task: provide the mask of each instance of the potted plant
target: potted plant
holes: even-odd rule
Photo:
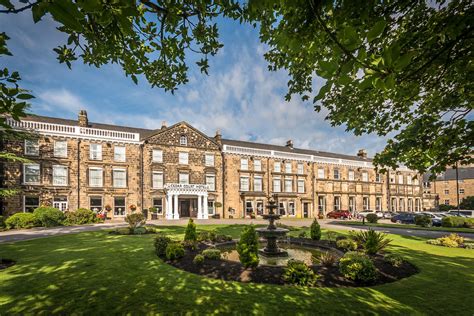
[[[132,212],[134,212],[137,208],[137,206],[133,204],[132,203],[129,207]]]
[[[157,216],[158,209],[155,207],[150,207],[152,208],[149,208],[150,213],[151,211],[151,219],[153,220],[157,220],[158,218],[158,214]]]
[[[105,204],[105,210],[109,212],[113,209],[112,208],[111,205],[107,204],[106,206]]]

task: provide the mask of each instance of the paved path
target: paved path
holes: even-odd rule
[[[36,228],[25,230],[12,230],[0,232],[0,244],[3,243],[20,241],[46,237],[85,232],[96,231],[121,227],[125,227],[128,225],[122,221],[112,221],[107,223],[82,226],[69,226],[49,228]],[[399,235],[432,238],[437,238],[447,234],[449,232],[420,230],[407,229],[400,225],[400,228],[394,228],[372,227],[375,230]],[[264,224],[269,223],[262,219],[215,219],[201,220],[195,219],[196,224],[209,225],[222,224],[226,225],[237,224]],[[360,226],[347,226],[334,224],[334,220],[319,220],[321,227],[326,229],[343,230],[368,229],[368,227]],[[298,227],[311,225],[312,219],[281,219],[280,222],[286,225]],[[172,220],[165,221],[161,220],[149,221],[146,223],[164,226],[186,225],[188,219],[181,219],[179,220]],[[461,236],[474,239],[474,233],[459,233]]]

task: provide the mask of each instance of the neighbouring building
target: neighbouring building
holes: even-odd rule
[[[438,175],[432,180],[428,174],[424,174],[423,185],[423,189],[424,203],[423,208],[428,210],[437,208],[441,204],[456,206],[458,205],[458,195],[460,204],[463,199],[470,196],[474,196],[474,165],[460,167],[458,168],[457,177],[456,174],[456,169],[452,168],[448,169],[444,172]],[[459,190],[459,195],[457,194],[457,190]]]
[[[423,192],[419,175],[404,167],[385,175],[377,173],[365,150],[361,150],[354,156],[304,149],[294,148],[292,140],[283,146],[224,139],[219,132],[213,137],[207,136],[187,123],[183,122],[153,130],[88,122],[87,111],[80,111],[78,120],[73,120],[40,116],[27,116],[20,122],[8,119],[10,125],[16,129],[31,132],[31,137],[23,141],[3,141],[3,149],[28,158],[28,163],[1,163],[2,186],[20,189],[21,194],[1,200],[2,214],[31,211],[40,205],[51,205],[64,211],[87,208],[99,211],[106,210],[111,218],[122,217],[135,210],[156,209],[159,217],[170,219],[189,217],[205,219],[210,217],[239,218],[259,217],[267,211],[265,207],[269,197],[274,195],[278,204],[278,211],[282,216],[310,218],[335,210],[348,210],[352,212],[364,210],[421,211]]]

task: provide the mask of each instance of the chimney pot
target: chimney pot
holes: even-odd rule
[[[363,158],[367,158],[367,151],[364,149],[360,149],[357,154],[357,156]]]
[[[286,147],[293,149],[293,141],[292,140],[288,140],[286,143]]]
[[[79,111],[78,120],[79,126],[83,127],[87,127],[89,126],[88,121],[87,111],[85,110],[81,110]]]
[[[214,139],[215,139],[217,143],[222,144],[222,136],[220,130],[216,130],[216,135],[215,133]]]
[[[162,121],[162,124],[161,129],[163,129],[167,128],[167,122],[166,121]]]

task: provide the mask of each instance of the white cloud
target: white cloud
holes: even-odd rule
[[[86,105],[81,99],[80,97],[65,89],[52,89],[43,91],[38,94],[38,98],[40,102],[39,106],[45,111],[53,113],[57,112],[68,113],[72,113],[77,114],[79,110],[84,109],[89,109]]]

